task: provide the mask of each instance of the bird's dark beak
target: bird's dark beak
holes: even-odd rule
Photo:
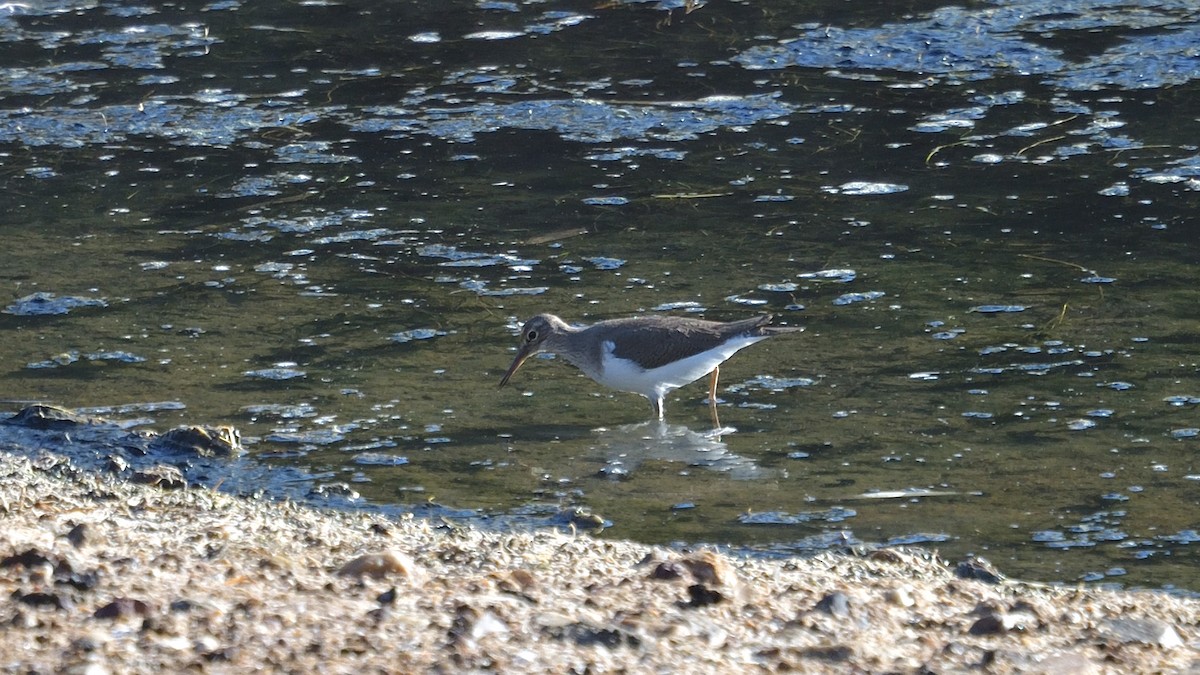
[[[536,349],[527,343],[522,345],[519,349],[512,363],[500,381],[499,387],[504,387],[508,382],[511,377],[520,367],[534,352]]]

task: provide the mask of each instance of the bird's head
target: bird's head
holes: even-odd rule
[[[548,314],[540,314],[529,319],[522,327],[520,335],[520,343],[515,357],[510,366],[500,381],[500,387],[505,386],[511,377],[529,357],[546,350],[546,342],[554,335],[566,329],[566,324],[556,316]]]

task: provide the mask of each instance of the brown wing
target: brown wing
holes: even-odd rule
[[[714,348],[726,340],[741,335],[766,335],[762,327],[771,320],[769,314],[744,320],[727,323],[707,321],[682,317],[661,317],[653,322],[624,321],[619,329],[622,333],[622,339],[616,342],[613,354],[619,358],[635,360],[645,368],[650,369]]]

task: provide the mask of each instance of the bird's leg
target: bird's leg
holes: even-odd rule
[[[719,365],[711,372],[709,395],[708,399],[714,431],[721,428],[718,415],[716,394],[716,390],[719,373]]]
[[[651,399],[651,406],[656,415],[658,420],[663,420],[665,410],[664,399],[661,395],[656,398]]]

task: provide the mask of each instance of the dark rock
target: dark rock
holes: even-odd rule
[[[68,586],[80,591],[89,591],[95,589],[100,584],[100,575],[96,571],[81,573],[71,571],[60,574],[57,569],[54,580],[56,584]]]
[[[839,591],[827,594],[821,600],[816,603],[814,609],[834,616],[841,617],[849,616],[849,599],[847,595]]]
[[[578,644],[585,645],[599,645],[611,648],[619,647],[623,641],[623,636],[620,631],[613,629],[598,629],[596,630],[584,632],[577,636],[576,640]]]
[[[85,523],[81,523],[74,526],[66,535],[68,541],[74,548],[81,548],[86,541],[88,528]]]
[[[150,445],[153,450],[206,457],[226,457],[241,454],[245,451],[241,445],[240,433],[233,426],[188,426],[171,430],[153,439]]]
[[[397,589],[394,587],[378,595],[376,599],[381,605],[387,606],[394,605],[397,598]]]
[[[8,556],[0,560],[0,568],[7,568],[19,566],[26,568],[50,564],[51,560],[46,556],[35,549],[31,548],[19,553]]]
[[[723,594],[702,584],[694,584],[688,587],[689,601],[688,605],[692,607],[703,607],[721,602],[726,599]]]
[[[1007,613],[996,611],[987,611],[972,626],[969,632],[974,635],[982,635],[1012,632],[1023,632],[1036,629],[1039,625],[1039,619],[1034,615],[1027,612],[1013,612]]]
[[[853,656],[853,652],[850,647],[843,645],[832,645],[826,646],[811,647],[804,649],[800,652],[802,656],[829,662],[844,662],[849,660]]]
[[[115,454],[109,456],[104,468],[106,472],[119,474],[123,473],[129,469],[129,462],[121,456]]]
[[[975,580],[993,584],[997,584],[1004,580],[1004,576],[998,572],[994,566],[986,559],[974,556],[969,556],[957,564],[955,568],[955,576],[959,578]]]
[[[344,498],[355,500],[360,498],[359,493],[353,489],[350,485],[344,482],[336,482],[317,485],[310,489],[307,495],[308,498],[313,499]]]
[[[606,527],[606,523],[603,517],[599,516],[598,514],[590,513],[578,508],[570,508],[562,510],[552,518],[553,522],[578,530],[601,530]]]
[[[681,564],[676,561],[664,561],[655,566],[651,574],[651,579],[662,580],[670,580],[677,579],[683,576],[685,569]]]
[[[142,600],[120,597],[98,609],[93,613],[94,618],[103,619],[114,619],[127,618],[135,616],[146,617],[151,613],[151,606]]]
[[[56,430],[67,429],[96,422],[95,418],[88,417],[60,407],[41,404],[34,404],[24,408],[13,416],[3,421],[3,423],[22,426],[33,429],[44,430]]]
[[[969,633],[973,635],[983,635],[996,634],[1004,632],[1004,626],[1002,618],[999,614],[994,613],[990,613],[977,620],[969,629]]]
[[[146,469],[135,471],[130,477],[131,481],[155,486],[166,489],[178,489],[186,486],[186,481],[181,471],[177,467],[161,464]]]
[[[635,635],[621,629],[600,627],[581,622],[559,627],[546,627],[545,632],[555,639],[569,640],[581,645],[587,646],[596,645],[609,648],[630,647],[636,648],[641,644],[641,640]]]
[[[52,476],[73,478],[81,475],[81,470],[73,465],[70,458],[44,450],[32,459],[31,464],[34,469]]]
[[[18,602],[35,607],[52,607],[56,609],[68,609],[73,607],[74,603],[69,599],[54,593],[42,592],[32,592],[24,594],[15,594],[15,598]]]

